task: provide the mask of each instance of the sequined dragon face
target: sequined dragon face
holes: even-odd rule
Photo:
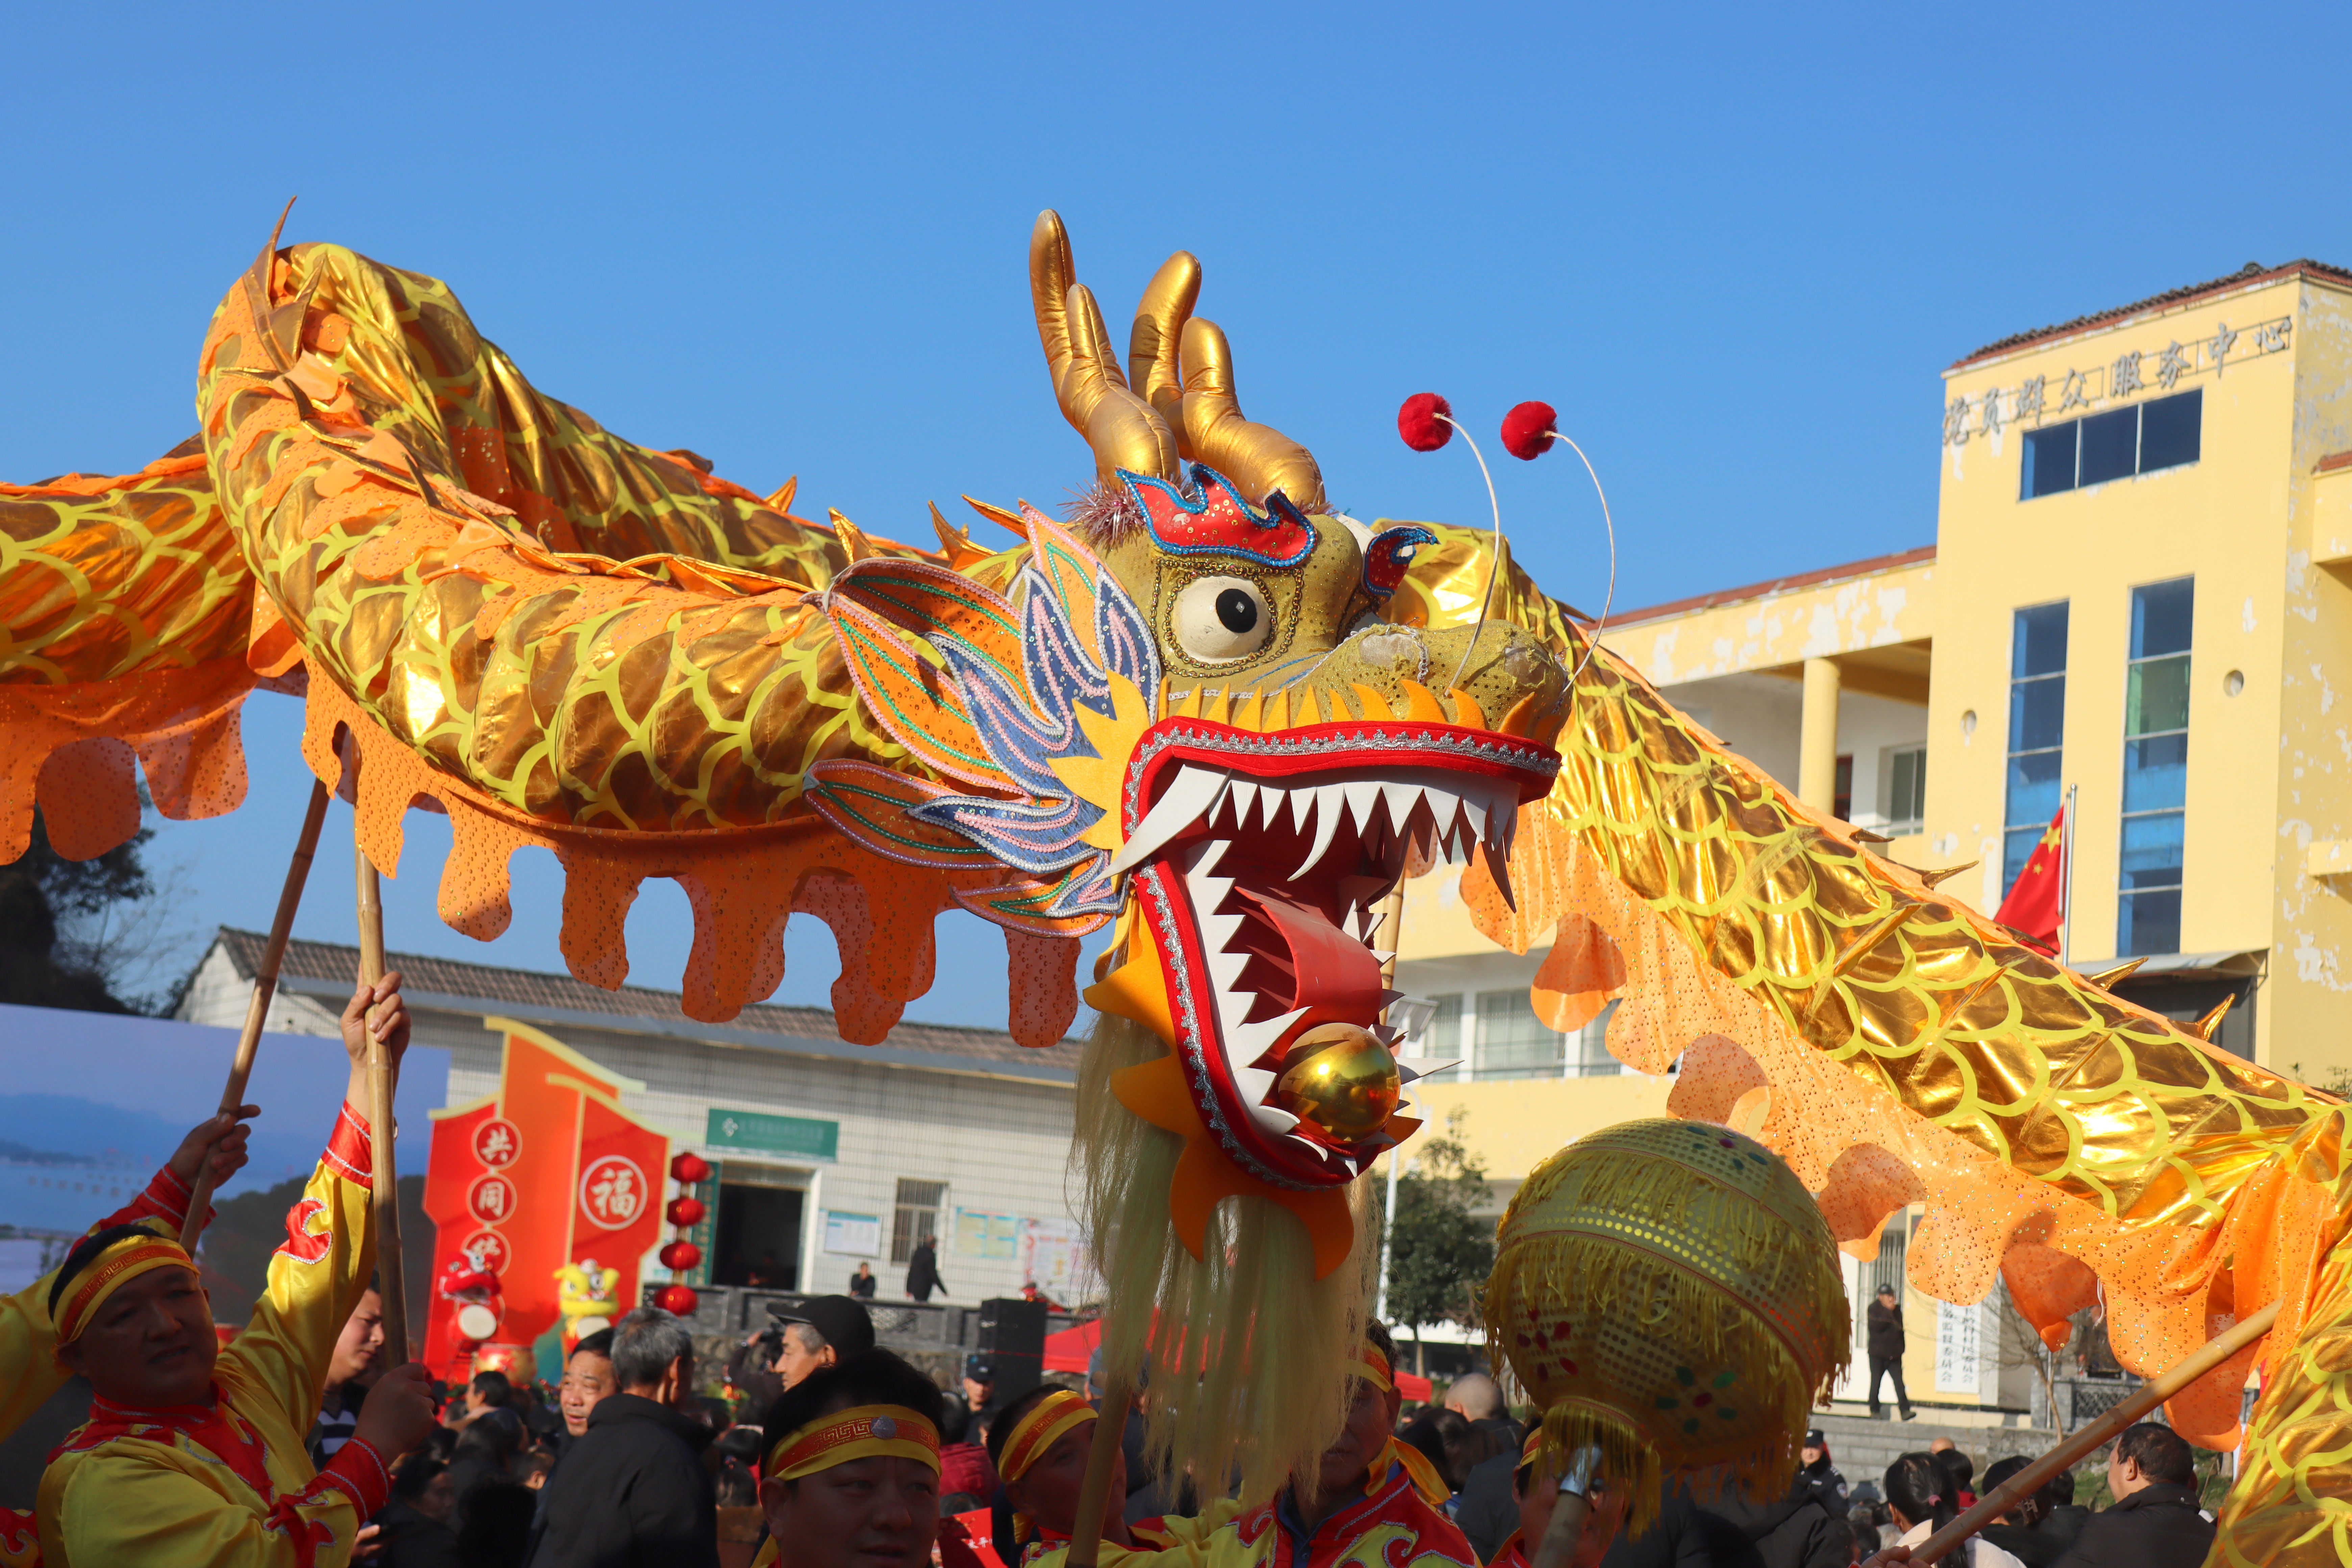
[[[1151,1028],[1169,1054],[1120,1075],[1116,1092],[1134,1112],[1189,1141],[1171,1209],[1177,1234],[1197,1252],[1216,1202],[1237,1192],[1273,1198],[1307,1219],[1321,1270],[1338,1266],[1352,1241],[1342,1188],[1418,1124],[1398,1111],[1402,1086],[1428,1064],[1398,1055],[1404,1032],[1374,943],[1387,899],[1403,877],[1480,857],[1502,878],[1518,806],[1548,794],[1559,762],[1549,747],[1566,708],[1567,672],[1527,634],[1497,622],[1432,630],[1393,624],[1384,611],[1432,533],[1412,524],[1376,534],[1326,509],[1312,462],[1239,446],[1230,393],[1178,447],[1245,459],[1242,473],[1121,438],[1112,413],[1140,414],[1125,433],[1156,440],[1170,428],[1123,384],[1086,408],[1065,365],[1055,374],[1066,411],[1090,437],[1103,482],[1066,526],[1027,506],[1003,515],[1027,532],[1029,550],[1003,593],[926,562],[876,558],[853,563],[822,595],[865,703],[940,781],[843,762],[813,770],[808,799],[842,830],[882,853],[932,865],[1002,862],[1023,876],[966,902],[992,920],[1065,933],[1118,921],[1087,1001]],[[1065,343],[1098,338],[1099,326],[1064,317]],[[1281,458],[1307,500],[1269,482]],[[1058,292],[1082,317],[1092,302],[1074,285]]]

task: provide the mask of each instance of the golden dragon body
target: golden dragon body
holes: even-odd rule
[[[198,361],[199,437],[139,473],[0,487],[0,855],[22,854],[36,802],[61,854],[98,854],[137,829],[136,762],[167,817],[233,810],[245,789],[237,709],[257,685],[302,694],[307,763],[354,798],[361,847],[391,872],[412,805],[452,816],[438,907],[452,926],[485,939],[505,929],[509,855],[543,845],[565,868],[562,949],[575,974],[611,986],[626,973],[621,921],[645,877],[675,877],[695,907],[687,1010],[722,1019],[780,983],[784,921],[797,911],[826,921],[844,955],[834,1000],[846,1038],[876,1041],[929,983],[933,919],[961,906],[1006,928],[1016,1037],[1048,1044],[1076,1014],[1077,937],[1125,911],[1094,999],[1152,1028],[1169,1049],[1119,1091],[1139,1114],[1189,1139],[1171,1218],[1181,1232],[1237,1192],[1286,1204],[1316,1236],[1319,1273],[1353,1245],[1340,1193],[1409,1121],[1325,1127],[1274,1080],[1307,1029],[1376,1029],[1386,1002],[1308,982],[1371,890],[1454,855],[1485,929],[1514,948],[1553,942],[1544,986],[1622,994],[1611,1048],[1646,1071],[1683,1058],[1673,1110],[1722,1121],[1749,1090],[1770,1090],[1760,1136],[1790,1161],[1848,1245],[1869,1248],[1889,1213],[1924,1201],[1913,1278],[1945,1300],[1978,1300],[1999,1275],[2045,1334],[2103,1291],[2125,1363],[2154,1371],[2257,1306],[2283,1302],[2214,1561],[2352,1563],[2352,1193],[2341,1104],[2223,1053],[2047,961],[1799,805],[1601,650],[1580,667],[1587,634],[1476,534],[1431,524],[1366,530],[1328,514],[1305,449],[1239,417],[1223,334],[1190,315],[1199,269],[1180,257],[1146,293],[1124,375],[1054,221],[1032,246],[1034,299],[1059,403],[1096,452],[1106,509],[1083,525],[983,507],[1026,541],[992,553],[936,517],[939,548],[916,550],[791,515],[792,489],[761,499],[692,456],[636,447],[535,390],[438,283],[329,246],[268,247],[217,310]],[[1274,874],[1200,879],[1263,842],[1325,857],[1334,816],[1350,862],[1294,898]],[[2209,1447],[2237,1443],[2242,1362],[2176,1399],[2171,1419]],[[1415,784],[1436,745],[1488,769],[1477,789]],[[1401,746],[1387,774],[1300,773]],[[1486,573],[1501,568],[1491,626],[1474,624]],[[1152,805],[1197,784],[1190,824]]]

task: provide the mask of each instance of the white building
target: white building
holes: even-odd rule
[[[532,1024],[593,1061],[646,1086],[621,1097],[628,1110],[717,1168],[717,1203],[697,1235],[706,1259],[688,1283],[782,1290],[840,1291],[862,1260],[879,1277],[879,1300],[901,1300],[907,1258],[924,1234],[935,1234],[949,1301],[1017,1295],[1026,1279],[1067,1302],[1079,1254],[1064,1179],[1072,1132],[1077,1042],[1028,1049],[999,1031],[902,1023],[877,1047],[840,1040],[829,1011],[757,1005],[725,1025],[685,1017],[677,993],[628,986],[611,993],[565,976],[394,952],[415,1022],[415,1041],[451,1051],[448,1104],[465,1106],[498,1090],[500,1038],[483,1025],[492,1016]],[[268,1028],[331,1037],[357,974],[357,949],[300,941],[289,943]],[[177,1017],[233,1026],[242,1023],[264,937],[222,928],[182,997]],[[668,1278],[648,1258],[646,1279]]]

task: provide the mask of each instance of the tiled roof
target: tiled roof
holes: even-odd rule
[[[1771,580],[1612,614],[1608,627],[1612,630],[1680,614],[1704,610],[1931,561],[1937,556],[1937,545],[1931,544]]]
[[[625,984],[611,992],[562,974],[479,964],[421,954],[387,952],[387,963],[403,974],[404,990],[416,1006],[478,1004],[482,1012],[511,1011],[525,1018],[550,1016],[632,1032],[792,1048],[791,1042],[821,1043],[828,1055],[853,1055],[869,1049],[842,1041],[829,1010],[761,1004],[749,1006],[727,1024],[709,1025],[684,1016],[678,993]],[[1023,1047],[1005,1032],[901,1021],[872,1052],[879,1061],[1064,1079],[1074,1077],[1081,1047],[1074,1038],[1041,1049]],[[296,939],[289,942],[279,973],[282,987],[321,994],[345,994],[357,982],[358,948]],[[262,933],[222,926],[215,939],[243,977],[254,974],[268,942]]]
[[[2224,278],[2177,288],[2124,306],[2078,317],[2071,321],[2005,337],[1956,361],[1949,370],[1958,370],[1979,361],[2045,339],[2053,338],[2115,322],[2141,312],[2189,302],[2207,295],[2249,287],[2294,275],[2313,274],[2352,287],[2352,271],[2304,258],[2273,268],[2253,261]]]

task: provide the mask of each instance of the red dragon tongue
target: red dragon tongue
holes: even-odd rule
[[[1364,945],[1349,939],[1318,909],[1297,900],[1280,890],[1237,887],[1234,894],[1251,906],[1242,940],[1254,955],[1241,980],[1245,986],[1257,982],[1258,999],[1250,1009],[1252,1021],[1303,1008],[1314,1008],[1313,1021],[1348,1021],[1369,1025],[1378,1020],[1386,997],[1379,961]]]

